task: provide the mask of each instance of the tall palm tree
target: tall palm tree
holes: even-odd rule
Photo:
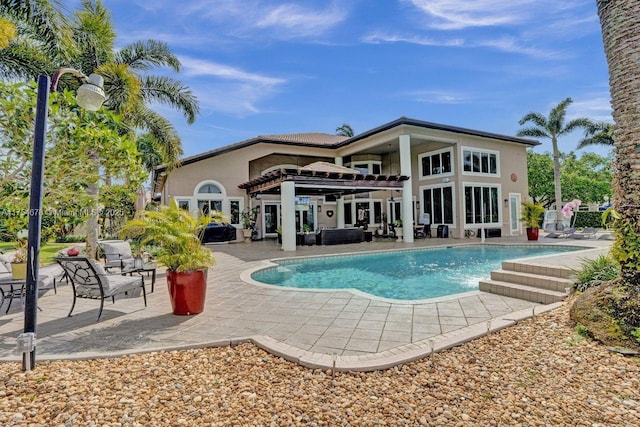
[[[585,136],[579,143],[577,148],[580,149],[593,145],[601,145],[614,146],[614,125],[606,122],[596,122],[585,129]]]
[[[172,124],[147,106],[153,102],[168,105],[181,111],[189,124],[193,123],[199,111],[199,106],[196,98],[189,89],[177,80],[169,77],[149,75],[146,72],[155,67],[169,66],[174,72],[179,72],[181,64],[165,43],[152,40],[139,41],[126,46],[116,52],[114,47],[115,35],[109,11],[103,7],[101,0],[82,0],[82,10],[77,11],[73,22],[74,36],[80,52],[74,59],[74,66],[88,73],[97,73],[103,75],[108,99],[105,106],[122,115],[125,121],[133,127],[147,131],[157,141],[157,147],[163,155],[163,161],[172,166],[176,164],[183,153],[180,140]]]
[[[614,176],[613,180],[614,194],[613,207],[620,217],[613,251],[621,265],[622,280],[636,297],[640,291],[640,234],[640,159],[639,154],[640,148],[640,73],[637,60],[640,55],[640,44],[631,42],[640,32],[640,1],[604,0],[596,1],[601,24],[605,54],[607,59],[614,121],[616,128],[615,141]]]
[[[566,98],[550,111],[548,118],[539,113],[531,112],[525,115],[519,122],[521,126],[531,122],[533,126],[521,129],[518,133],[518,136],[524,136],[550,139],[552,143],[554,168],[555,204],[556,202],[556,229],[561,223],[562,198],[560,164],[560,152],[558,148],[558,137],[566,135],[579,128],[586,128],[593,124],[588,118],[580,118],[574,119],[565,124],[566,109],[572,102],[572,98]]]
[[[342,125],[336,128],[336,135],[339,135],[349,137],[349,138],[354,136],[354,131],[350,125],[346,123],[343,123]]]
[[[124,121],[134,129],[145,129],[154,141],[156,149],[162,154],[163,159],[170,167],[178,163],[180,157],[183,153],[180,139],[170,122],[148,107],[149,103],[157,102],[169,105],[181,111],[189,123],[193,123],[199,110],[197,100],[190,90],[178,81],[169,77],[162,77],[145,74],[148,70],[160,66],[168,66],[176,72],[180,71],[180,63],[176,56],[172,54],[165,43],[149,40],[145,42],[140,41],[124,47],[116,52],[114,44],[116,36],[109,11],[102,4],[101,0],[82,0],[82,8],[76,12],[71,23],[78,53],[73,59],[72,65],[88,74],[93,72],[103,76],[108,100],[105,106],[121,115]],[[95,214],[90,216],[87,225],[87,252],[94,253],[97,246],[97,208]],[[97,199],[97,189],[90,185],[86,191]],[[96,155],[96,162],[100,161]]]

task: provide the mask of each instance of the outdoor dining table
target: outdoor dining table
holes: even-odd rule
[[[20,298],[23,304],[24,295],[25,291],[26,279],[14,279],[10,273],[5,274],[0,274],[0,308],[4,303],[5,299],[8,299],[8,305],[5,314],[9,312],[13,298]],[[42,285],[43,281],[49,277],[45,275],[39,275],[39,285]],[[7,286],[9,290],[6,290]]]

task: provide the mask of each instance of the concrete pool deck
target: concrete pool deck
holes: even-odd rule
[[[112,304],[107,301],[100,322],[95,321],[99,304],[97,300],[78,300],[73,317],[66,317],[72,301],[71,286],[60,286],[56,295],[51,289],[39,297],[37,359],[80,359],[117,356],[130,353],[230,345],[250,341],[272,353],[312,368],[335,368],[341,370],[369,370],[382,369],[424,357],[431,352],[451,347],[513,324],[517,321],[554,308],[560,304],[543,305],[508,297],[478,291],[449,297],[413,302],[390,301],[344,290],[336,291],[299,290],[256,285],[242,281],[241,274],[264,264],[264,260],[279,258],[479,243],[479,239],[433,239],[419,240],[410,245],[393,242],[375,242],[347,245],[299,247],[295,253],[282,252],[274,241],[212,245],[218,264],[209,271],[206,308],[203,313],[193,316],[172,316],[163,271],[159,269],[155,291],[148,295],[148,307],[144,308],[142,298],[121,299]],[[600,240],[546,239],[541,237],[539,244],[583,246],[586,250],[542,257],[541,263],[577,268],[583,260],[607,253],[612,241]],[[21,358],[16,352],[16,339],[23,329],[24,313],[16,300],[6,315],[6,304],[0,310],[0,361],[17,361]],[[524,237],[487,238],[487,244],[533,244]]]

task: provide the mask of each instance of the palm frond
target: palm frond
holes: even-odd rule
[[[175,108],[181,111],[189,124],[193,123],[199,111],[199,104],[196,97],[191,90],[180,82],[168,77],[160,76],[145,76],[142,80],[142,95],[145,101],[157,101],[161,103]]]
[[[539,138],[546,138],[550,140],[551,136],[545,129],[541,128],[533,127],[529,127],[531,128],[525,128],[518,131],[517,136],[521,136],[519,137],[525,136]]]
[[[71,38],[70,28],[64,16],[61,12],[63,9],[60,1],[36,0],[0,0],[0,15],[17,23],[21,23],[18,27],[20,32],[27,34],[32,38],[42,44],[42,48],[50,57],[59,57],[69,49]]]
[[[11,43],[9,47],[5,49],[0,49],[0,76],[11,79],[18,78],[16,79],[32,80],[42,73],[50,74],[53,66],[49,58],[42,54],[42,50],[28,39],[19,39]]]
[[[82,9],[75,12],[74,32],[74,36],[79,52],[74,65],[82,70],[87,74],[92,72],[103,64],[112,60],[116,35],[112,24],[109,10],[103,7],[101,1],[86,0],[82,0]]]
[[[127,111],[134,109],[136,104],[140,102],[141,92],[141,83],[137,75],[129,70],[127,64],[119,64],[112,62],[108,62],[99,67],[94,71],[104,76],[105,91],[107,95],[107,99],[105,105],[109,108],[117,112],[126,114]]]
[[[561,135],[570,133],[576,129],[581,128],[587,129],[593,125],[593,123],[590,119],[586,118],[576,118],[567,123],[563,129],[557,135]]]
[[[130,119],[140,128],[148,131],[150,137],[154,139],[159,152],[162,154],[163,162],[168,163],[168,170],[180,163],[179,160],[183,153],[181,142],[172,124],[167,120],[152,110],[148,109],[142,104],[138,104],[137,108],[131,112]]]
[[[547,119],[541,113],[530,112],[525,115],[519,122],[520,125],[524,125],[526,123],[530,122],[536,126],[543,128],[547,128]]]
[[[157,66],[170,66],[175,72],[179,72],[181,65],[178,59],[169,49],[168,45],[163,42],[151,40],[145,41],[138,41],[124,47],[115,55],[114,62],[126,64],[132,69],[145,71]]]

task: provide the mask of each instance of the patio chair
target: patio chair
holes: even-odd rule
[[[582,239],[591,239],[591,238],[595,239],[598,229],[593,227],[585,227],[582,232],[576,231],[567,236],[571,238]]]
[[[552,231],[545,236],[545,237],[550,238],[566,238],[570,236],[571,234],[575,233],[576,229],[575,227],[568,227],[570,228],[566,228],[561,231]]]
[[[102,258],[104,259],[104,269],[108,271],[113,268],[118,268],[121,272],[127,265],[131,265],[135,262],[129,242],[122,240],[105,240],[98,243]]]
[[[55,259],[63,268],[73,288],[73,302],[67,317],[71,317],[77,298],[100,299],[100,307],[97,319],[99,322],[103,309],[105,298],[111,298],[113,303],[115,303],[115,295],[124,294],[141,288],[144,300],[145,307],[147,306],[146,293],[144,286],[144,281],[142,276],[130,276],[119,274],[107,274],[100,264],[93,260],[88,259],[86,256],[78,256],[64,257],[62,256]]]

